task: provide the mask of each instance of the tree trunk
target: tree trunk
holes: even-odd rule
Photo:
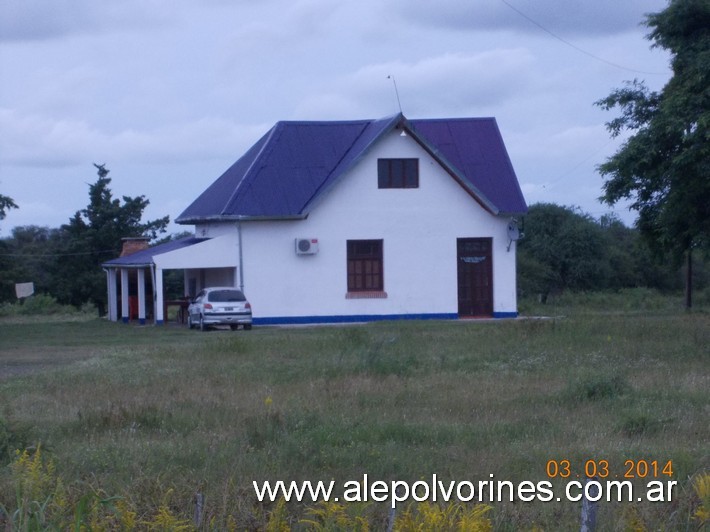
[[[685,305],[686,309],[692,309],[692,248],[689,246],[687,254],[686,276],[685,283]]]

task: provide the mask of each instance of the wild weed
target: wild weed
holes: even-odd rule
[[[67,511],[67,502],[62,483],[56,474],[54,462],[45,456],[40,445],[32,450],[16,451],[15,459],[10,465],[11,476],[15,489],[15,507],[11,512],[4,508],[4,513],[8,516],[12,529],[21,530],[37,530],[45,528],[57,516],[61,516]]]
[[[492,521],[486,515],[492,510],[491,506],[482,504],[470,506],[454,503],[442,506],[428,502],[424,502],[415,505],[411,505],[400,515],[395,519],[395,529],[402,532],[415,532],[431,530],[446,531],[487,532],[493,529]]]
[[[286,507],[285,499],[279,499],[273,511],[269,515],[265,528],[265,532],[289,532],[291,529],[289,522],[289,516]]]
[[[366,506],[355,504],[346,505],[335,502],[321,501],[316,505],[307,509],[306,513],[307,517],[300,520],[299,523],[306,526],[307,530],[319,532],[342,531],[353,531],[366,532],[370,530],[369,520],[362,515],[362,511]]]
[[[710,524],[710,472],[704,472],[696,476],[696,477],[693,481],[693,488],[699,501],[697,508],[693,515],[694,520],[698,523],[699,527],[703,527]]]

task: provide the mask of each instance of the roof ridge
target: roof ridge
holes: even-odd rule
[[[279,120],[269,131],[266,135],[262,137],[264,143],[255,155],[248,167],[237,184],[235,185],[234,190],[226,202],[221,210],[220,215],[225,215],[225,212],[234,199],[238,196],[241,190],[241,186],[253,169],[255,164],[259,161],[266,150],[271,144],[271,139],[282,124]],[[270,150],[273,150],[273,146],[271,146]]]
[[[312,126],[329,126],[336,125],[359,124],[368,124],[376,119],[362,119],[358,120],[352,119],[354,120],[283,120],[277,121],[274,127],[281,125],[282,126],[295,126],[299,125]]]
[[[347,150],[345,150],[341,156],[329,171],[326,177],[318,186],[304,204],[301,212],[305,211],[308,206],[314,199],[318,197],[325,186],[330,180],[336,170],[351,151],[357,142],[362,136],[369,126],[372,124],[373,120],[365,121],[357,136],[353,140]]]
[[[356,137],[351,143],[349,148],[343,153],[326,177],[314,191],[310,197],[304,204],[300,213],[309,212],[311,205],[324,191],[332,186],[331,180],[342,163],[349,156],[353,149],[369,128],[378,122],[384,122],[390,125],[382,130],[375,138],[360,150],[361,153],[355,156],[348,168],[342,170],[338,173],[342,174],[359,159],[360,155],[369,149],[373,142],[392,127],[391,124],[399,123],[405,119],[402,113],[398,113],[381,119],[373,119],[362,121],[364,125]]]
[[[462,117],[440,118],[422,118],[408,119],[408,121],[413,122],[441,122],[464,121],[474,121],[495,120],[495,116],[489,116],[485,117]]]

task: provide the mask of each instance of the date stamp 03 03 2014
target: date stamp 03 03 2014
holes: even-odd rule
[[[577,463],[567,459],[556,460],[552,459],[547,461],[545,471],[548,478],[553,479],[587,478],[612,479],[660,479],[664,477],[671,478],[673,474],[673,467],[672,460],[663,461],[640,459],[635,460],[631,459],[626,460],[621,464],[612,464],[609,460],[601,459],[590,459]]]

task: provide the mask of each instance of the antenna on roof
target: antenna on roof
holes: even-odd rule
[[[396,82],[394,76],[388,74],[387,79],[391,79],[393,83],[396,97],[400,113],[402,113],[402,109],[401,102],[399,96]]]

